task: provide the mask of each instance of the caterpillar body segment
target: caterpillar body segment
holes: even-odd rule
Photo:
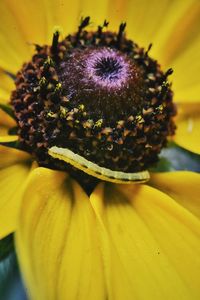
[[[60,148],[56,146],[52,146],[48,151],[49,155],[55,158],[62,160],[80,170],[81,170],[89,175],[93,176],[101,180],[116,183],[122,184],[139,183],[143,183],[149,180],[150,176],[148,171],[143,171],[135,173],[129,173],[118,171],[114,171],[107,168],[101,167],[94,163],[66,148]]]

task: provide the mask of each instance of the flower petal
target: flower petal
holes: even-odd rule
[[[121,20],[127,21],[128,24],[127,29],[129,36],[142,46],[147,48],[150,43],[154,43],[150,54],[162,64],[166,68],[172,67],[174,70],[174,74],[172,78],[173,84],[173,89],[175,92],[175,100],[179,102],[200,101],[199,93],[200,93],[199,77],[200,63],[200,2],[195,0],[177,1],[164,0],[159,2],[157,0],[151,1],[139,1],[135,0],[131,1],[119,1],[114,7],[111,1],[110,9],[112,17],[115,19],[115,28]],[[185,72],[187,69],[187,75]]]
[[[8,128],[4,126],[0,126],[0,137],[3,136],[9,135],[8,134]]]
[[[12,127],[16,126],[16,124],[15,120],[4,111],[0,108],[0,126],[3,126],[11,128]]]
[[[95,26],[97,28],[98,25],[102,25],[107,16],[107,15],[109,4],[110,1],[106,0],[98,1],[84,0],[80,2],[80,8],[81,16],[90,16],[91,18],[91,25]],[[115,4],[116,6],[117,4],[117,0]]]
[[[198,30],[200,23],[200,5],[199,1],[193,0],[194,1],[188,0],[190,1],[184,1],[184,3],[180,3],[179,1],[174,1],[175,5],[181,12],[178,17],[177,16],[171,16],[172,19],[175,19],[175,23],[170,25],[171,26],[168,37],[162,49],[162,52],[165,52],[165,63],[169,63],[177,58],[182,52],[187,51],[193,42],[197,42],[199,35],[199,30]]]
[[[173,139],[176,143],[190,151],[200,154],[200,145],[199,141],[200,133],[199,135],[200,125],[200,105],[198,104],[183,104],[178,106],[178,111],[179,113],[177,119],[177,128],[176,133]]]
[[[134,185],[127,186],[99,185],[90,198],[99,223],[99,232],[101,236],[103,256],[104,260],[108,290],[108,299],[128,299],[199,299],[200,295],[200,287],[199,283],[200,271],[200,222],[183,208],[166,195],[153,188],[143,185],[138,186]]]
[[[8,147],[1,145],[0,146],[0,169],[11,165],[14,164],[21,162],[25,162],[31,159],[31,156],[26,152],[16,149]]]
[[[21,0],[17,2],[11,0],[7,0],[6,5],[7,10],[11,13],[17,25],[19,31],[24,38],[24,40],[27,44],[28,48],[28,43],[31,44],[35,43],[42,44],[51,42],[53,29],[55,25],[60,25],[56,22],[60,19],[55,18],[57,8],[60,6],[64,9],[63,5],[65,1],[57,0],[57,7],[56,6],[53,0],[51,1],[41,0],[29,1],[25,0]],[[68,20],[68,11],[64,10],[66,20]]]
[[[5,143],[14,142],[18,140],[18,136],[16,135],[4,135],[0,136],[0,143]]]
[[[142,46],[147,48],[150,43],[153,43],[153,46],[151,50],[151,54],[163,64],[169,48],[173,48],[173,42],[168,43],[166,48],[166,43],[171,35],[174,31],[181,18],[186,15],[191,6],[194,1],[187,0],[185,1],[173,1],[167,0],[159,1],[155,0],[151,1],[145,0],[141,2],[140,0],[136,0],[132,1],[126,1],[126,12],[124,12],[123,18],[128,24],[127,30],[130,36],[138,43]],[[117,9],[113,6],[113,15]],[[121,6],[123,6],[123,1],[117,1],[121,2]],[[120,10],[118,6],[118,13],[124,9]]]
[[[179,102],[200,102],[200,96],[199,98],[200,90],[199,80],[200,60],[200,33],[199,29],[200,25],[200,1],[190,1],[191,3],[189,10],[180,18],[173,31],[171,35],[166,42],[165,48],[167,49],[166,54],[166,64],[170,65],[174,70],[175,77],[173,83],[173,89],[175,92],[175,99]],[[173,41],[173,47],[167,47],[172,44],[171,41]],[[187,70],[187,74],[185,74],[185,70]]]
[[[150,184],[155,187],[167,194],[171,197],[181,205],[190,211],[195,215],[200,218],[200,197],[199,199],[200,191],[200,174],[184,171],[180,171],[178,172],[155,173],[151,173],[151,179]]]
[[[17,251],[22,271],[31,299],[106,299],[105,292],[102,265],[96,236],[95,225],[95,217],[87,196],[79,186],[78,184],[67,179],[65,173],[42,168],[37,168],[32,174],[28,185],[25,194],[19,221],[19,228],[16,234],[16,239]]]
[[[74,0],[73,3],[69,1],[55,0],[47,1],[39,1],[44,3],[45,9],[45,18],[43,14],[43,19],[46,19],[46,23],[48,26],[48,42],[52,41],[52,36],[53,30],[56,26],[61,29],[62,37],[77,30],[81,17],[91,16],[91,27],[97,27],[97,25],[102,24],[106,17],[108,2],[107,0],[98,1],[96,2],[89,0],[84,0],[80,1],[78,0]]]
[[[9,101],[11,92],[14,88],[14,82],[6,73],[2,72],[0,72],[0,103],[7,103]]]
[[[9,1],[0,1],[1,20],[0,25],[0,67],[5,70],[10,71],[8,72],[15,73],[21,66],[21,64],[29,58],[31,49],[28,45],[29,40],[23,35],[23,30],[13,14],[12,10],[11,10],[9,5]],[[24,24],[24,28],[31,27],[30,23]],[[30,10],[27,14],[29,17],[33,14]],[[15,1],[10,1],[14,5]],[[18,10],[18,15],[20,15],[20,10]],[[19,6],[21,1],[19,1],[18,4]]]
[[[57,0],[48,1],[46,0],[39,0],[31,1],[21,0],[17,2],[10,0],[5,1],[0,1],[0,9],[2,16],[0,27],[0,66],[4,69],[14,73],[18,70],[23,62],[28,60],[34,48],[30,45],[37,43],[42,44],[51,42],[53,32],[56,26],[63,30],[63,37],[67,34],[75,31],[76,27],[77,27],[81,17],[90,14],[93,18],[92,22],[99,22],[101,19],[101,24],[105,18],[105,13],[107,6],[107,1],[103,1],[95,4],[90,1],[84,0],[81,4],[79,0],[74,0],[73,3],[69,1]]]
[[[17,219],[22,198],[22,194],[23,190],[27,177],[29,173],[29,166],[21,164],[17,164],[0,170],[0,239],[15,231],[16,229]],[[0,155],[0,160],[2,159]],[[3,157],[6,159],[6,156]]]
[[[52,39],[52,33],[55,26],[56,26],[60,27],[62,36],[62,38],[64,38],[66,34],[73,33],[76,29],[80,20],[81,16],[85,17],[85,15],[82,11],[80,6],[83,2],[78,0],[70,1],[54,0],[50,1],[46,0],[48,1],[44,1],[46,6],[46,10],[48,11],[47,17],[48,21],[49,33],[49,40]],[[88,12],[86,12],[86,15],[88,15]]]

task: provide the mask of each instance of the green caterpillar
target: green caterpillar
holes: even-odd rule
[[[70,164],[76,168],[83,171],[89,175],[93,176],[102,180],[116,183],[127,184],[134,183],[132,182],[139,183],[145,182],[150,179],[149,173],[148,171],[144,171],[135,173],[127,173],[119,171],[114,171],[107,168],[101,167],[94,163],[66,148],[61,148],[54,146],[49,149],[48,153],[54,158],[56,158],[65,161],[65,162]]]

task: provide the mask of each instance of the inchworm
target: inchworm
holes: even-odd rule
[[[117,183],[125,184],[136,183],[140,183],[148,181],[150,177],[148,171],[143,171],[135,173],[129,173],[118,171],[114,171],[107,168],[101,167],[94,163],[66,148],[60,148],[56,146],[54,146],[49,149],[48,153],[53,157],[62,160],[78,169],[83,171],[89,175],[93,176],[102,180]]]

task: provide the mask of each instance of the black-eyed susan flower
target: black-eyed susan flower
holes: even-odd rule
[[[15,232],[15,243],[23,278],[31,299],[200,299],[200,267],[199,174],[185,171],[149,174],[147,170],[158,160],[158,155],[169,139],[173,139],[186,148],[198,153],[199,91],[198,75],[199,69],[199,34],[198,27],[200,8],[198,1],[168,1],[151,3],[147,1],[113,2],[102,1],[96,4],[85,0],[80,8],[78,2],[54,1],[47,2],[5,1],[0,2],[2,18],[0,29],[1,104],[0,117],[0,238]],[[173,82],[175,97],[180,113],[177,118],[170,77],[172,73],[171,65],[175,71]],[[52,29],[56,24],[71,32],[66,37],[56,28],[50,43]],[[90,14],[98,25],[91,24],[89,17],[82,18],[76,29],[74,25],[81,14]],[[128,23],[126,35],[126,23],[116,24],[123,19]],[[111,20],[111,28],[108,23],[105,19]],[[159,57],[159,62],[151,58]]]

